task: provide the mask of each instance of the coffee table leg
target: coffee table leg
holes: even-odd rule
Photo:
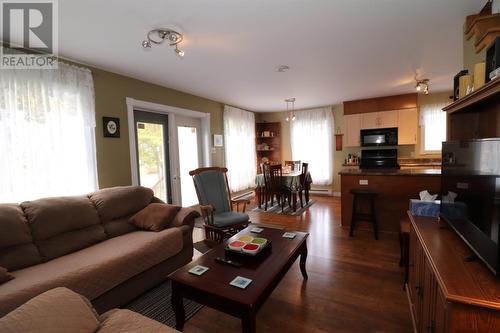
[[[301,253],[300,256],[300,268],[304,279],[308,279],[308,276],[306,270],[306,264],[307,256],[308,252],[306,242],[304,242],[304,244],[302,247]]]
[[[251,311],[249,311],[249,313],[245,315],[242,319],[242,332],[245,333],[255,333],[256,331],[256,322],[255,313],[254,313]]]
[[[171,301],[173,309],[175,314],[176,322],[176,329],[182,332],[185,321],[185,312],[183,302],[183,298],[181,290],[181,287],[179,286],[174,282],[172,282],[172,297]]]

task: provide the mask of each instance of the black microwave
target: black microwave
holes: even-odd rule
[[[377,146],[394,146],[398,145],[398,128],[382,128],[380,129],[364,129],[360,131],[360,141],[362,147]]]

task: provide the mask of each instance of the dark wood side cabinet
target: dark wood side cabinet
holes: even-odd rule
[[[474,92],[466,96],[443,108],[447,113],[447,140],[450,141],[487,138],[500,137],[500,79],[496,79],[488,83]]]
[[[446,332],[500,332],[500,280],[495,278],[480,261],[467,262],[463,259],[471,254],[471,250],[463,242],[451,229],[434,218],[420,217],[415,217],[409,214],[411,222],[410,235],[410,243],[409,280],[406,288],[415,332],[441,333]]]

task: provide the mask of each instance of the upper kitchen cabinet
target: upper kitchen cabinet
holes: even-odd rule
[[[362,120],[362,129],[388,128],[398,127],[398,111],[384,111],[382,112],[375,112],[365,113],[361,114]]]
[[[361,129],[394,128],[398,127],[398,143],[402,145],[413,144],[417,143],[418,118],[417,105],[417,93],[411,93],[402,95],[390,96],[350,101],[344,102],[344,111],[345,121],[344,132],[345,146],[350,147],[360,147],[359,137]]]
[[[408,145],[417,143],[418,119],[418,112],[416,108],[414,109],[406,109],[397,111],[398,117],[398,145]]]
[[[360,147],[360,141],[361,119],[362,114],[355,114],[353,115],[348,115],[344,116],[344,141],[345,139],[344,145],[347,147]]]

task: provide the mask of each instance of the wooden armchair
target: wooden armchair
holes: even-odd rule
[[[227,168],[211,167],[206,168],[199,168],[189,172],[193,179],[204,223],[206,238],[219,243],[243,229],[250,223],[249,217],[245,212],[246,206],[250,201],[246,199],[232,200],[230,197],[230,192],[227,177]]]

